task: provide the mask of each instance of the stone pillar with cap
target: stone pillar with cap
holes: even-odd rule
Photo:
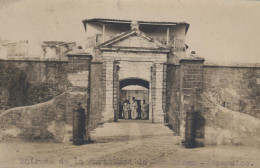
[[[134,20],[131,22],[131,29],[135,29],[139,30],[139,25],[138,21]]]
[[[191,107],[194,106],[195,110],[201,112],[202,110],[202,99],[201,95],[203,94],[203,70],[204,58],[200,57],[199,58],[193,50],[189,56],[190,57],[183,58],[179,61],[180,65],[180,93],[181,91],[180,98],[180,115],[181,113],[180,120],[181,121],[180,128],[180,137],[184,137],[185,133],[185,129],[186,111],[190,110]]]
[[[78,108],[76,105],[80,103],[85,112],[86,118],[86,129],[87,131],[85,139],[87,140],[89,139],[87,125],[89,123],[90,109],[90,80],[91,62],[92,58],[91,54],[85,52],[82,48],[83,47],[78,47],[78,49],[74,51],[72,51],[67,54],[68,60],[68,64],[67,68],[68,74],[68,81],[70,82],[70,86],[68,88],[67,98],[66,103],[66,120],[68,124],[72,126],[72,122],[73,110]]]

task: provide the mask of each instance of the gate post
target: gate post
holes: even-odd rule
[[[85,129],[86,122],[85,124],[86,120],[85,110],[81,107],[81,103],[78,103],[78,108],[73,110],[73,144],[76,145],[80,145],[84,143],[85,142],[84,138],[86,135],[86,127]]]
[[[83,52],[85,51],[80,48],[78,50],[72,51],[67,54],[68,58],[68,68],[67,66],[68,74],[68,81],[70,82],[70,86],[68,88],[68,92],[66,102],[66,119],[68,124],[72,126],[79,126],[78,130],[82,130],[81,131],[79,139],[83,139],[85,141],[89,141],[89,134],[90,130],[88,130],[89,121],[90,113],[90,79],[91,61],[92,57],[89,53]],[[73,111],[75,111],[75,120],[77,117],[77,121],[73,120]],[[80,109],[76,105],[80,103],[81,104]],[[84,117],[84,122],[82,122],[82,117]],[[77,109],[76,111],[74,110]]]
[[[195,142],[196,134],[197,121],[198,111],[196,111],[194,110],[194,106],[192,105],[190,110],[186,112],[186,119],[185,136],[185,147],[188,148],[194,148],[196,144]]]
[[[188,111],[191,106],[194,106],[196,111],[202,111],[202,100],[201,96],[203,93],[203,68],[204,58],[198,57],[195,54],[195,52],[191,52],[193,53],[187,58],[184,58],[179,61],[180,63],[180,116],[180,136],[184,138],[185,134],[186,111]]]

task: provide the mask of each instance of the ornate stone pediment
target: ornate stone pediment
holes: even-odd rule
[[[103,43],[98,46],[101,50],[104,49],[110,49],[108,48],[115,49],[121,49],[119,48],[127,49],[125,48],[132,49],[145,49],[158,50],[166,49],[165,45],[164,45],[161,43],[148,36],[144,33],[139,30],[135,29],[132,30],[116,36],[109,40]]]

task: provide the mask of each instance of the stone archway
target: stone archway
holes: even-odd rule
[[[120,84],[126,86],[127,82],[134,83],[139,83],[139,85],[143,85],[149,88],[149,108],[150,112],[149,115],[149,119],[154,123],[163,123],[165,119],[165,110],[164,106],[165,104],[164,100],[165,88],[165,71],[164,64],[168,55],[162,53],[159,57],[159,54],[147,53],[143,53],[142,56],[137,59],[135,58],[131,59],[130,55],[134,55],[136,53],[120,53],[120,56],[116,56],[119,54],[115,52],[114,59],[105,59],[105,65],[103,70],[104,84],[104,93],[105,91],[104,100],[104,106],[102,114],[103,122],[110,121],[116,121],[114,115],[119,109],[118,105],[119,103],[119,93],[120,85],[119,81],[124,81]],[[104,52],[102,56],[106,56],[106,52]],[[141,79],[148,82],[141,82],[140,78]],[[141,53],[138,53],[139,56]],[[134,79],[136,80],[129,80]],[[157,57],[157,59],[154,58]]]
[[[150,94],[149,94],[151,102],[152,116],[150,117],[154,123],[163,123],[165,118],[165,102],[166,98],[165,94],[166,86],[165,82],[166,74],[165,64],[167,61],[167,56],[170,51],[170,49],[166,46],[148,36],[139,30],[133,29],[132,31],[126,32],[115,37],[103,43],[95,48],[100,50],[100,54],[104,63],[103,64],[103,85],[104,91],[103,103],[102,121],[105,122],[114,120],[114,114],[118,107],[118,100],[119,80],[126,78],[139,78],[144,79],[149,82],[149,90]]]
[[[151,99],[149,98],[150,88],[150,81],[140,78],[136,78],[130,77],[132,78],[125,78],[120,80],[119,83],[119,106],[122,107],[118,109],[121,109],[118,111],[120,120],[121,119],[128,119],[130,118],[130,114],[127,114],[127,116],[124,116],[123,107],[124,102],[126,101],[131,104],[133,96],[137,102],[137,119],[142,119],[146,120],[150,119],[151,122],[151,118],[149,118],[149,106],[148,106],[146,111],[144,114],[143,118],[141,118],[142,106],[142,105],[144,101],[147,105],[151,104]]]
[[[149,81],[145,80],[146,79],[136,78],[128,78],[120,80],[119,86],[121,90],[124,86],[125,87],[131,85],[139,85],[148,89],[149,90],[150,85]]]

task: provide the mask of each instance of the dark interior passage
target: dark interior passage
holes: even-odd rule
[[[119,119],[137,119],[148,120],[149,118],[149,82],[145,80],[136,78],[129,78],[120,81],[119,103]]]

